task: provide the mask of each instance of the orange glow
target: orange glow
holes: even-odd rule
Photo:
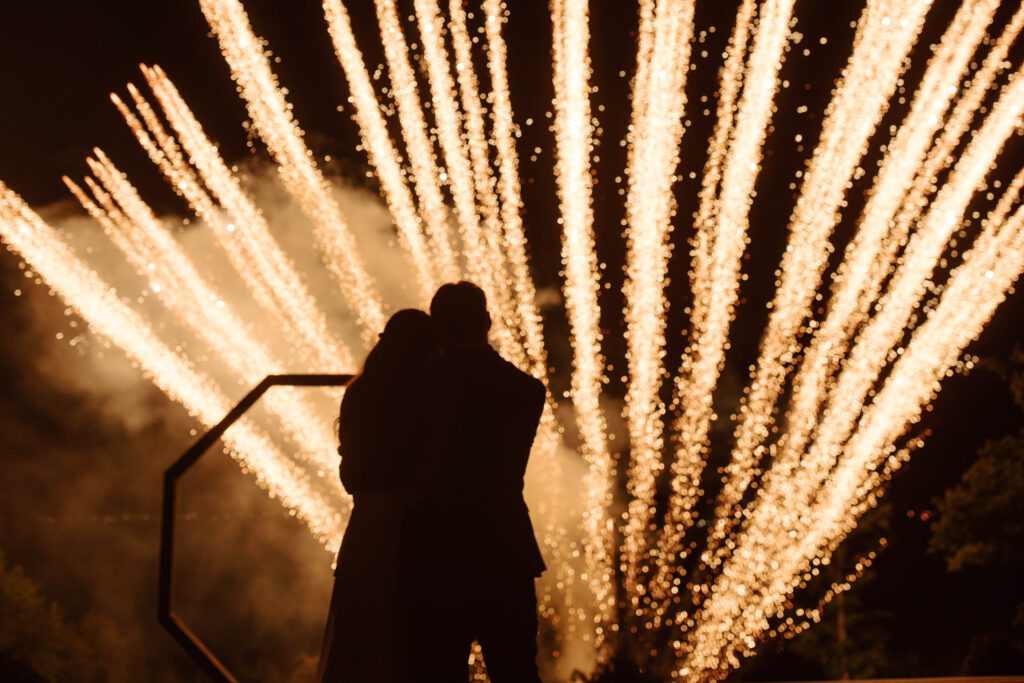
[[[842,74],[835,82],[788,217],[788,245],[778,266],[760,349],[730,423],[714,413],[740,295],[752,209],[789,49],[799,41],[793,0],[742,1],[717,75],[714,131],[707,145],[685,138],[689,73],[699,67],[695,0],[641,0],[622,189],[624,274],[624,397],[608,396],[610,332],[601,329],[600,293],[620,283],[597,259],[594,214],[600,107],[594,104],[588,5],[584,0],[551,0],[554,101],[550,113],[561,247],[561,290],[569,331],[565,368],[551,368],[523,223],[522,180],[503,29],[513,3],[414,0],[411,17],[402,17],[394,0],[374,0],[388,78],[371,78],[342,0],[323,0],[323,11],[362,143],[390,214],[415,298],[424,304],[438,283],[466,276],[482,284],[492,308],[494,345],[506,358],[540,379],[565,370],[565,402],[548,399],[527,478],[528,497],[550,568],[539,585],[540,612],[560,651],[592,667],[628,644],[637,660],[678,681],[721,681],[766,639],[803,632],[872,564],[876,550],[856,560],[813,596],[803,591],[867,511],[877,505],[891,476],[926,442],[915,428],[948,374],[974,365],[965,353],[1024,271],[1024,170],[1005,185],[991,177],[1005,146],[1023,123],[1024,68],[1006,60],[1024,25],[1024,8],[1016,9],[1006,26],[992,27],[1001,0],[965,0],[929,55],[920,82],[912,85],[873,171],[861,168],[893,102],[928,15],[931,0],[866,0]],[[146,154],[186,203],[229,267],[210,273],[101,149],[87,160],[91,176],[64,182],[142,284],[137,298],[121,293],[58,231],[0,182],[0,237],[95,333],[123,351],[151,381],[204,425],[219,421],[241,387],[295,367],[228,302],[224,280],[230,278],[250,308],[283,336],[302,362],[323,371],[352,371],[362,352],[329,334],[326,315],[338,300],[351,316],[355,346],[373,344],[388,309],[370,272],[332,186],[319,169],[240,0],[199,0],[258,135],[270,153],[284,188],[310,222],[309,240],[333,277],[331,300],[319,300],[258,202],[223,158],[168,76],[158,67],[141,67],[151,97],[132,85],[111,99]],[[351,506],[334,473],[338,463],[332,421],[309,396],[285,390],[267,395],[264,415],[240,422],[224,439],[234,459],[333,552]],[[669,258],[688,243],[690,298],[686,330],[667,330]],[[733,435],[712,520],[696,518],[708,480],[712,430],[725,425]],[[690,155],[704,164],[694,217],[677,215],[678,182]],[[843,215],[852,182],[866,174],[868,191],[860,216]],[[619,401],[628,444],[616,443],[609,407]],[[834,255],[833,232],[842,221],[854,233],[843,253]],[[665,358],[668,338],[686,332],[683,358]],[[707,542],[693,529],[708,523]]]

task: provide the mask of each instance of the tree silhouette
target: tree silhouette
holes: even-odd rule
[[[944,556],[948,572],[958,572],[970,569],[1019,575],[1024,569],[1024,428],[1016,433],[987,441],[979,450],[977,459],[957,483],[946,491],[942,498],[935,501],[938,518],[931,528],[930,551]],[[983,634],[973,639],[963,670],[968,675],[1004,675],[1020,673],[1024,666],[1024,604],[1020,601],[1012,630]],[[1024,411],[1024,350],[1019,345],[1005,362],[988,360],[984,366],[1002,376],[1007,382],[1019,409]],[[1022,599],[1019,593],[1004,596],[1009,601]]]
[[[32,683],[45,681],[55,683],[99,680],[100,669],[92,653],[75,628],[66,622],[58,606],[44,597],[35,583],[25,575],[20,566],[8,567],[1,551],[0,554],[0,630],[0,680],[16,683]]]

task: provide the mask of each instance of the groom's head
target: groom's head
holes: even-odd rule
[[[434,320],[443,344],[447,347],[486,345],[491,319],[487,309],[486,297],[482,289],[472,282],[462,281],[442,285],[435,294],[430,305],[430,315]]]

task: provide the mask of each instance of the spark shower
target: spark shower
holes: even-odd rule
[[[927,0],[867,0],[856,23],[852,47],[820,125],[820,135],[801,172],[760,348],[735,416],[728,464],[718,472],[708,468],[715,393],[730,347],[756,186],[781,84],[779,70],[795,41],[794,0],[742,0],[717,75],[714,131],[707,144],[694,216],[676,214],[677,185],[698,33],[694,0],[640,0],[623,191],[626,446],[610,441],[599,290],[611,281],[596,257],[594,227],[595,140],[588,7],[583,0],[552,0],[553,136],[564,301],[573,352],[567,410],[576,424],[559,425],[556,396],[549,399],[528,477],[529,497],[551,567],[541,587],[541,612],[553,635],[549,658],[576,644],[598,665],[624,650],[643,666],[681,680],[720,680],[768,638],[791,636],[817,623],[826,602],[849,587],[875,555],[859,558],[844,579],[819,589],[812,610],[795,605],[923,437],[914,427],[948,375],[974,363],[965,353],[1024,269],[1023,170],[1004,183],[989,177],[1022,120],[1024,72],[1007,58],[1024,20],[1024,7],[997,26],[998,0],[963,0],[907,96],[905,116],[891,128],[860,215],[845,217],[846,195],[897,90],[931,5]],[[92,176],[65,184],[141,278],[138,294],[117,291],[70,241],[0,182],[0,236],[99,335],[123,350],[154,383],[205,425],[226,413],[238,388],[277,371],[352,371],[389,312],[336,197],[308,147],[266,50],[238,0],[200,0],[258,135],[275,162],[280,181],[308,219],[315,244],[360,333],[352,345],[329,333],[324,309],[235,170],[220,154],[171,80],[157,65],[141,67],[150,95],[132,85],[112,99],[142,147],[211,235],[267,327],[280,330],[293,350],[287,357],[256,334],[113,162],[98,148],[88,160]],[[323,0],[324,19],[347,84],[347,98],[422,303],[440,283],[464,277],[482,285],[492,306],[494,345],[517,364],[541,379],[551,373],[523,224],[518,129],[509,91],[504,4],[486,0],[469,12],[462,1],[414,0],[414,15],[404,25],[393,0],[375,0],[388,88],[371,75],[358,44],[378,37],[355,35],[342,0]],[[346,522],[350,502],[337,480],[332,417],[303,393],[268,394],[264,413],[240,422],[224,438],[232,457],[333,552]],[[684,353],[667,355],[667,279],[671,247],[688,250],[690,292]],[[577,434],[583,477],[569,477],[557,452],[565,426]],[[185,346],[142,312],[142,299],[164,308],[194,341]],[[831,266],[835,228],[844,218],[857,229]],[[688,138],[685,157],[705,144]],[[970,209],[987,192],[984,212]]]

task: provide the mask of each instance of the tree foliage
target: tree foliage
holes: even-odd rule
[[[978,452],[977,458],[958,483],[949,489],[940,500],[936,500],[937,521],[932,525],[929,550],[944,556],[947,569],[952,572],[975,568],[981,570],[1024,570],[1024,428],[1017,433],[987,441]],[[974,637],[963,665],[963,673],[970,675],[1003,675],[1019,673],[1024,665],[1024,601],[1017,606],[1018,617],[1008,631],[995,631]],[[1024,412],[1024,348],[1017,346],[1006,361],[990,360],[986,365],[1006,381],[1018,408]]]
[[[972,566],[1015,566],[1024,564],[1024,429],[1015,434],[989,441],[979,450],[977,459],[965,473],[959,483],[948,489],[942,499],[935,502],[939,520],[933,525],[929,549],[945,556],[948,570],[956,571]],[[1024,411],[1024,348],[1018,345],[1005,362],[988,362],[987,366],[1005,379],[1018,407]]]
[[[1007,436],[1001,439],[988,442],[979,452],[979,458],[966,472],[960,482],[949,489],[937,504],[938,520],[933,526],[929,549],[945,556],[948,570],[956,571],[972,566],[1012,565],[1024,563],[1024,437]]]
[[[37,585],[25,575],[20,566],[8,567],[0,551],[0,679],[11,681],[47,681],[59,683],[65,681],[88,681],[97,679],[98,670],[90,650],[72,626],[66,622],[59,608],[42,595]]]

